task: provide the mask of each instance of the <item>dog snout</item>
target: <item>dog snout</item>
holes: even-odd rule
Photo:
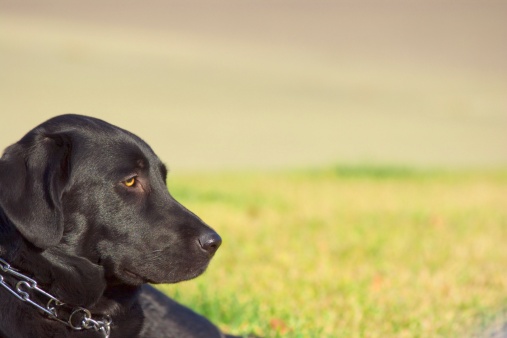
[[[222,241],[221,237],[215,232],[207,232],[199,237],[198,242],[202,249],[210,255],[213,255],[221,245]]]

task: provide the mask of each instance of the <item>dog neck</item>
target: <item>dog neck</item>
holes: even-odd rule
[[[111,317],[107,316],[102,319],[93,318],[91,313],[88,309],[81,307],[71,307],[40,288],[36,281],[11,267],[9,263],[0,258],[0,285],[10,293],[21,301],[31,305],[41,311],[51,319],[55,320],[63,324],[76,331],[85,330],[94,330],[101,333],[104,338],[110,338]]]
[[[0,207],[0,257],[9,262],[12,266],[36,281],[46,291],[68,304],[89,308],[97,308],[100,312],[109,307],[105,303],[128,302],[130,298],[135,299],[140,287],[121,285],[108,286],[104,274],[103,267],[93,263],[87,259],[66,253],[57,246],[45,250],[41,250],[33,246],[22,237]],[[120,295],[114,298],[112,294]]]
[[[112,318],[115,317],[115,332],[123,336],[127,333],[139,332],[142,325],[142,310],[137,300],[140,289],[134,290],[130,288],[110,290],[106,290],[93,311],[80,306],[74,307],[68,305],[56,298],[39,287],[37,282],[14,268],[5,260],[0,259],[0,315],[0,337],[10,337],[27,336],[26,327],[20,327],[16,325],[10,325],[11,333],[2,333],[3,322],[18,311],[4,313],[6,309],[21,306],[21,302],[33,306],[24,308],[23,312],[32,319],[32,327],[41,332],[45,332],[51,327],[51,332],[58,332],[57,337],[75,337],[71,332],[84,330],[90,333],[87,337],[97,337],[110,338]],[[110,315],[94,315],[101,306],[100,313],[114,313],[114,317]],[[10,320],[20,320],[16,316]],[[114,293],[116,300],[110,298]],[[29,329],[31,337],[34,331]],[[12,333],[12,328],[16,329]]]
[[[68,276],[63,276],[60,271],[60,279],[49,285],[45,282],[41,282],[46,278],[36,278],[43,275],[54,276],[55,268],[42,270],[42,273],[33,274],[25,273],[25,269],[43,262],[45,257],[42,253],[38,259],[32,259],[22,265],[24,271],[20,271],[10,264],[2,260],[2,283],[10,288],[10,293],[0,286],[0,312],[15,306],[19,306],[23,303],[38,304],[38,306],[29,307],[24,310],[27,314],[32,313],[33,321],[33,326],[40,326],[40,330],[46,330],[49,325],[59,332],[58,336],[62,338],[77,328],[68,324],[87,313],[86,317],[90,324],[80,324],[76,324],[78,330],[84,328],[88,331],[96,331],[102,337],[109,337],[110,322],[112,318],[115,328],[115,334],[119,332],[139,332],[142,322],[142,311],[137,299],[141,287],[119,286],[94,291],[93,298],[96,298],[90,306],[86,295],[91,296],[89,285],[93,282],[81,281],[69,281]],[[19,332],[10,334],[25,336],[23,328],[19,328]],[[23,281],[28,281],[20,291],[18,283]],[[35,308],[46,309],[47,316],[43,314]],[[22,255],[15,261],[19,264],[26,255]],[[79,294],[82,298],[81,302],[74,294]],[[25,286],[30,289],[30,293],[25,293]],[[52,309],[56,309],[58,315],[54,315]],[[0,321],[0,334],[2,331],[2,321]],[[67,300],[71,298],[75,300],[71,302]],[[74,275],[77,270],[69,274]],[[77,286],[73,289],[68,287]],[[14,274],[9,273],[14,270]]]
[[[85,307],[95,304],[105,291],[106,287],[103,268],[83,258],[66,253],[57,246],[44,250],[37,248],[23,238],[11,221],[0,207],[0,257],[16,268],[35,280],[48,292],[63,300],[67,303]]]
[[[57,246],[44,250],[40,250],[24,239],[0,207],[0,257],[6,261],[13,267],[25,275],[37,281],[39,287],[63,302],[74,307],[82,307],[88,309],[92,315],[101,316],[110,316],[113,320],[116,333],[124,331],[126,337],[131,332],[139,332],[142,321],[142,311],[138,301],[138,296],[142,287],[117,284],[109,286],[106,280],[103,267],[93,263],[84,258],[69,254]],[[64,325],[48,318],[41,316],[34,324],[53,325],[60,333]],[[0,311],[6,310],[19,302],[1,294],[0,299]],[[34,316],[39,316],[38,311],[34,310]],[[0,292],[9,293],[1,288]],[[13,336],[25,336],[21,333]],[[0,338],[2,330],[0,322]]]
[[[17,254],[22,244],[22,240],[14,225],[12,223],[8,218],[0,206],[0,257],[4,258],[8,260],[12,260]]]

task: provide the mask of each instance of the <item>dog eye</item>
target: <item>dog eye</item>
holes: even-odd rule
[[[124,182],[124,183],[127,187],[131,187],[135,185],[136,181],[136,177],[133,177],[125,181]]]

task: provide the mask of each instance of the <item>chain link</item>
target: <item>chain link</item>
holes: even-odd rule
[[[80,307],[74,309],[67,320],[65,320],[58,316],[58,308],[66,305],[50,294],[39,288],[36,281],[28,277],[12,267],[4,260],[0,258],[0,272],[3,272],[18,280],[14,286],[8,284],[5,279],[4,275],[0,274],[0,285],[17,298],[22,301],[28,303],[46,314],[51,318],[60,322],[75,330],[94,330],[101,333],[104,338],[109,338],[110,334],[112,320],[108,315],[102,320],[93,319],[90,311],[84,308]],[[48,299],[48,303],[44,306],[37,303],[30,298],[30,292],[35,292],[42,295]]]

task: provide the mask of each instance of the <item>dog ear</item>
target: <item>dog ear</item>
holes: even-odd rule
[[[22,235],[26,239],[38,248],[46,249],[59,243],[63,235],[63,218],[61,200],[63,191],[69,180],[72,146],[70,135],[65,133],[46,134],[33,130],[17,143],[7,148],[0,161],[0,206],[11,221]]]

